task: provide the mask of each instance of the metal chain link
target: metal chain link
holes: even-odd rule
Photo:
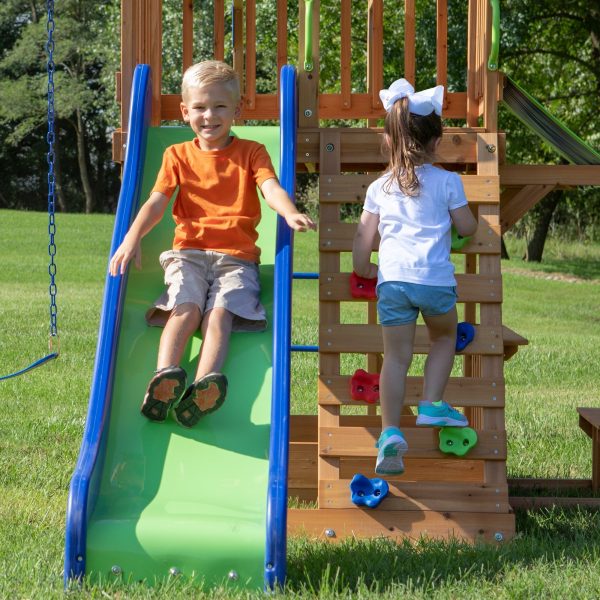
[[[56,229],[55,218],[55,154],[54,150],[55,138],[54,77],[55,68],[54,57],[55,44],[53,36],[55,27],[54,16],[54,0],[47,0],[47,40],[46,44],[47,60],[47,121],[48,125],[47,136],[48,150],[47,154],[48,172],[47,180],[48,184],[48,208],[49,222],[48,226],[49,240],[48,250],[50,259],[48,269],[50,280],[49,288],[50,302],[50,342],[52,345],[52,338],[57,337],[57,306],[56,302],[57,288],[55,280],[57,270],[55,262],[56,249],[55,238]]]

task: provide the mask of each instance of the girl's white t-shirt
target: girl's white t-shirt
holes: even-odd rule
[[[400,281],[435,286],[455,286],[454,267],[450,260],[451,238],[451,220],[449,212],[467,204],[462,181],[457,174],[427,164],[415,168],[420,185],[420,195],[412,197],[401,192],[396,182],[392,182],[387,192],[388,174],[384,174],[368,187],[363,210],[379,215],[378,229],[380,234],[378,284],[388,281]]]

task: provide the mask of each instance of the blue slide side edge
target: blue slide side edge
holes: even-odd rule
[[[274,274],[274,303],[273,314],[274,330],[273,353],[273,373],[267,509],[266,519],[267,533],[265,556],[265,589],[271,589],[284,584],[286,575],[287,513],[288,461],[289,449],[291,334],[291,300],[293,265],[293,232],[282,217],[278,217]],[[296,165],[297,111],[296,68],[286,64],[281,71],[280,86],[280,170],[281,184],[291,198],[295,199]]]
[[[117,345],[126,287],[126,275],[113,277],[107,271],[100,321],[96,355],[85,429],[77,463],[71,481],[67,508],[64,571],[64,583],[66,588],[70,580],[79,579],[85,574],[87,521],[96,499],[107,427],[109,420]],[[151,87],[150,66],[138,65],[134,71],[124,169],[109,258],[121,243],[138,208],[140,198],[147,134],[150,121],[151,105]]]

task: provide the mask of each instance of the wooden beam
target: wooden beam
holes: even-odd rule
[[[516,193],[513,193],[513,188],[508,188],[501,194],[500,209],[500,218],[502,235],[539,202],[556,188],[552,185],[526,185]]]
[[[502,186],[547,185],[558,187],[585,186],[600,186],[600,166],[594,165],[501,165],[499,169]]]
[[[511,539],[515,532],[514,514],[506,514],[450,512],[420,511],[382,511],[356,508],[350,509],[289,509],[287,521],[289,535],[304,535],[330,542],[337,542],[349,537],[369,538],[384,537],[398,540],[409,539],[417,541],[424,536],[437,539],[460,539],[472,542],[484,540],[497,543]]]

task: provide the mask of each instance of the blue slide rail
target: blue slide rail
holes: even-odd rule
[[[87,522],[94,506],[102,464],[103,450],[109,420],[117,345],[126,287],[126,275],[112,277],[107,272],[100,322],[95,364],[85,429],[77,463],[71,482],[67,509],[64,572],[64,582],[66,587],[70,580],[80,580],[85,573]],[[146,65],[137,65],[133,77],[129,121],[123,176],[110,252],[111,257],[121,243],[137,211],[140,199],[142,174],[151,109],[150,67]]]
[[[284,584],[286,573],[288,458],[289,454],[291,338],[291,303],[293,252],[293,232],[282,217],[278,217],[274,279],[274,309],[273,375],[268,489],[266,522],[267,530],[265,557],[265,588],[270,589]],[[296,69],[289,64],[281,69],[280,88],[280,174],[281,184],[291,198],[295,198],[296,166],[297,110]]]

